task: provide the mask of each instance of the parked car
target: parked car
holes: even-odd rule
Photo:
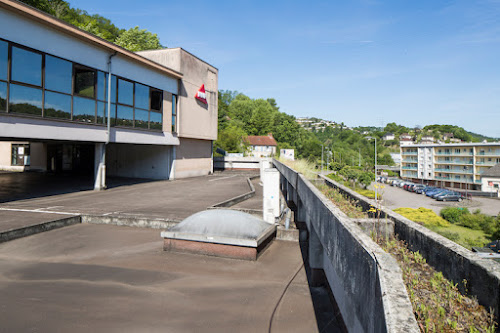
[[[453,192],[445,189],[440,191],[439,191],[435,193],[432,195],[430,196],[435,199],[439,196],[444,195],[450,193],[451,193]]]
[[[496,253],[500,253],[500,240],[496,240],[492,242],[487,244],[485,247],[490,249]]]
[[[418,184],[414,186],[412,190],[414,190],[412,191],[418,194],[422,194],[423,193],[425,188],[426,188],[426,186],[422,184]]]
[[[437,201],[462,201],[462,197],[461,194],[454,192],[449,192],[451,193],[447,193],[440,195],[439,194],[436,198]]]
[[[429,196],[430,197],[436,193],[440,191],[441,191],[445,190],[440,188],[434,188],[436,189],[432,189],[426,192],[426,196]]]

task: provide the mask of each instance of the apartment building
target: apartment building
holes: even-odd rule
[[[449,144],[413,144],[400,147],[401,151],[402,160],[400,169],[402,178],[417,182],[423,182],[428,184],[454,188],[487,191],[491,191],[491,188],[483,186],[481,177],[487,170],[500,163],[500,143],[451,143]]]

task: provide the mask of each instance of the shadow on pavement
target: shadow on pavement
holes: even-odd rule
[[[43,197],[48,196],[93,190],[94,180],[93,176],[64,173],[57,174],[49,173],[27,172],[2,172],[0,175],[0,203]],[[116,188],[116,187],[156,181],[151,179],[124,178],[120,177],[107,177],[107,184],[108,188]]]

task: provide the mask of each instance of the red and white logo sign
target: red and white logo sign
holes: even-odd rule
[[[207,104],[206,94],[204,84],[202,84],[202,85],[199,89],[195,96],[195,98],[202,102],[202,103]]]

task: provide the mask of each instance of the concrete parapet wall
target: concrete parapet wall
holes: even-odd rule
[[[468,294],[476,296],[480,304],[494,310],[497,320],[499,316],[500,294],[500,265],[489,259],[482,259],[470,251],[450,240],[384,207],[381,207],[382,215],[386,218],[394,221],[394,232],[401,239],[407,242],[412,251],[419,251],[426,258],[427,262],[437,270],[442,272],[445,277],[459,284],[462,292],[467,289]],[[375,201],[367,198],[324,176],[320,176],[327,185],[334,187],[358,202],[363,209],[367,209],[371,206],[376,206]],[[467,280],[467,286],[463,284],[463,279]]]
[[[222,157],[213,157],[214,163],[214,169],[238,169],[245,170],[260,169],[260,163],[261,159],[254,157],[229,157],[226,156]]]
[[[348,330],[354,332],[419,332],[410,302],[403,283],[401,270],[395,259],[384,251],[352,221],[329,200],[310,182],[304,177],[275,159],[274,164],[281,173],[281,187],[287,191],[287,196],[297,205],[299,222],[305,220],[309,234],[314,234],[320,243],[310,254],[310,267],[320,265],[326,276]]]

